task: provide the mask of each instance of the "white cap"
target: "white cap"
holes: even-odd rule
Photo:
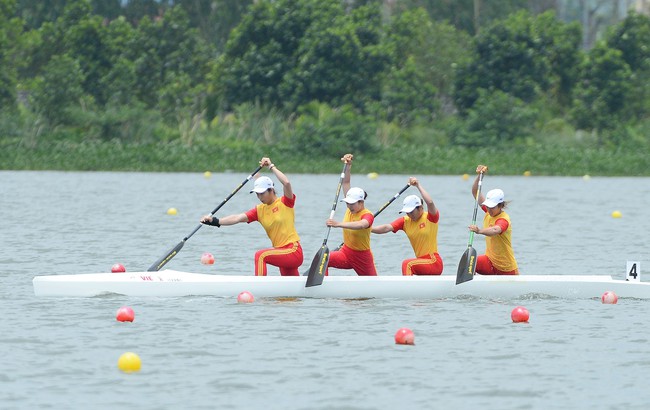
[[[345,197],[340,201],[343,201],[349,204],[353,204],[359,201],[361,201],[365,200],[365,193],[362,189],[357,187],[354,187],[349,189]]]
[[[274,184],[272,180],[268,177],[264,176],[257,178],[254,184],[254,188],[249,192],[251,193],[255,192],[256,193],[262,193],[266,191],[270,188],[274,188]]]
[[[487,206],[488,208],[492,208],[503,202],[504,202],[504,192],[500,189],[493,189],[488,192],[485,201],[481,204]]]
[[[403,204],[403,208],[398,212],[401,213],[408,213],[413,211],[417,207],[422,205],[421,199],[416,195],[409,195],[404,199]]]

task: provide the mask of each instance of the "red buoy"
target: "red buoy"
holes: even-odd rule
[[[414,345],[414,334],[412,330],[408,328],[401,328],[396,332],[395,337],[395,343],[397,344],[410,345]]]
[[[123,306],[125,307],[122,307],[117,310],[116,319],[117,320],[121,322],[133,322],[135,314],[132,308],[127,306]]]
[[[526,308],[521,306],[518,306],[512,310],[511,314],[511,318],[513,322],[518,323],[523,322],[527,323],[529,319],[529,312]]]
[[[122,272],[126,272],[126,270],[123,264],[119,263],[115,263],[111,268],[111,272],[114,273]]]

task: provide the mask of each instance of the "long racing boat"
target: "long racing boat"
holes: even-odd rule
[[[321,286],[305,287],[306,276],[287,277],[275,276],[260,277],[249,275],[220,275],[191,273],[173,270],[162,270],[154,272],[131,272],[36,276],[33,281],[35,295],[46,297],[91,297],[111,294],[144,297],[213,296],[222,297],[235,297],[245,290],[257,297],[338,298],[389,298],[432,299],[456,297],[466,295],[485,298],[515,298],[530,295],[544,295],[553,297],[575,299],[599,298],[607,291],[615,292],[618,297],[627,298],[650,299],[650,283],[636,280],[616,279],[606,275],[543,275],[489,276],[475,275],[474,279],[456,286],[456,276],[447,275],[437,276],[384,276],[370,277],[348,276],[326,276]]]

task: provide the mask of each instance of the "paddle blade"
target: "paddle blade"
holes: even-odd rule
[[[456,283],[457,285],[468,281],[472,280],[475,272],[477,259],[477,253],[475,249],[469,246],[463,255],[459,263],[458,267]]]
[[[306,283],[306,287],[318,286],[322,284],[328,264],[330,252],[327,246],[323,245],[315,256],[311,264],[310,268],[308,272],[308,277]]]
[[[180,242],[166,254],[155,262],[149,267],[148,271],[158,271],[174,257],[181,250],[184,245],[185,241],[184,240]]]

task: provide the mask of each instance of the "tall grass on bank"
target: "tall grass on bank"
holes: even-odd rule
[[[338,173],[340,164],[339,157],[307,156],[290,147],[238,140],[225,139],[187,146],[177,141],[157,144],[127,143],[116,141],[42,141],[32,146],[22,144],[18,138],[5,137],[0,140],[0,170],[64,170],[178,172],[230,171],[247,172],[264,156],[269,156],[277,163],[281,163],[283,171],[290,173]],[[644,150],[573,147],[544,144],[503,148],[472,148],[414,144],[403,146],[388,146],[369,154],[356,154],[355,159],[355,173],[375,172],[386,174],[447,175],[472,173],[478,163],[486,163],[499,175],[520,175],[526,170],[535,175],[579,176],[587,174],[595,176],[650,176],[647,155]]]

